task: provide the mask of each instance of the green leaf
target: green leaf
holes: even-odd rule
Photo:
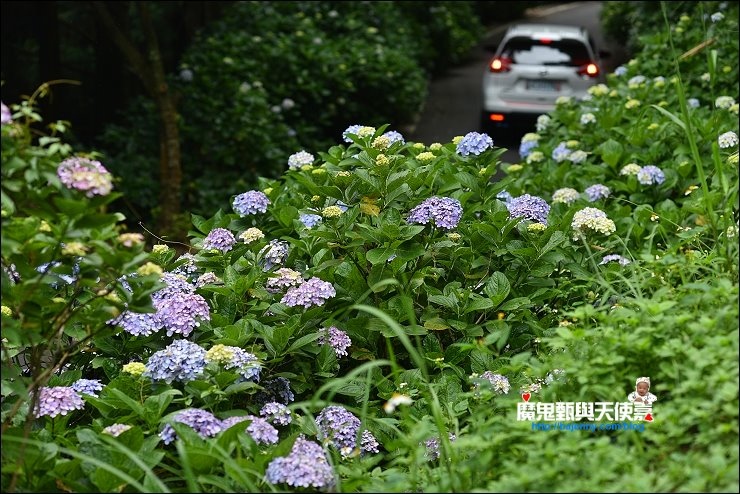
[[[424,322],[423,326],[427,329],[435,331],[444,330],[451,328],[445,321],[443,318],[435,317]]]
[[[492,275],[484,287],[484,291],[492,301],[494,307],[498,306],[509,295],[511,287],[508,278],[502,273],[496,270]]]
[[[478,296],[474,294],[471,294],[471,297],[476,297],[465,307],[464,313],[468,313],[474,311],[485,310],[490,309],[494,307],[493,301],[489,298],[485,298]]]
[[[369,262],[374,265],[386,262],[396,251],[396,248],[391,246],[385,246],[381,247],[375,248],[367,252],[366,257]]]
[[[597,150],[601,155],[603,161],[611,167],[615,167],[619,162],[624,150],[623,145],[613,139],[609,139],[598,147]]]

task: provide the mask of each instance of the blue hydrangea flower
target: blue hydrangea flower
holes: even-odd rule
[[[314,156],[302,149],[301,151],[293,154],[289,157],[288,161],[288,165],[290,169],[296,169],[301,167],[305,165],[311,165],[314,161]]]
[[[223,253],[227,252],[232,249],[237,240],[229,230],[222,228],[215,228],[209,232],[209,234],[203,239],[203,249],[209,250],[214,249],[220,250]]]
[[[250,416],[251,423],[249,425],[246,429],[247,433],[252,437],[257,444],[274,444],[278,442],[278,430],[270,424],[265,418]]]
[[[283,404],[276,402],[268,402],[260,410],[260,415],[270,422],[282,425],[289,425],[292,421],[292,416],[290,410]]]
[[[519,151],[518,151],[521,159],[525,159],[531,152],[531,150],[537,146],[538,142],[534,140],[528,141],[522,141],[520,144]]]
[[[507,191],[505,190],[500,191],[502,192],[497,193],[496,198],[502,201],[508,205],[513,199],[512,195]]]
[[[560,162],[564,161],[566,159],[570,156],[571,152],[567,147],[566,142],[560,142],[556,148],[552,152],[552,157],[555,161]]]
[[[456,149],[457,153],[463,156],[467,156],[471,154],[475,155],[479,155],[488,149],[492,148],[494,144],[492,138],[485,133],[469,132],[458,142]]]
[[[334,473],[323,449],[320,445],[306,439],[302,434],[296,440],[288,456],[275,458],[268,465],[266,472],[266,480],[272,484],[284,483],[294,487],[329,488],[335,484]]]
[[[494,373],[491,371],[485,371],[478,377],[489,382],[495,392],[499,394],[508,394],[510,388],[510,384],[507,378],[500,374]],[[475,388],[478,389],[480,382],[479,380],[474,383]]]
[[[164,326],[157,313],[136,313],[126,310],[116,317],[108,321],[108,324],[120,327],[126,332],[135,336],[148,336],[160,330]]]
[[[224,368],[228,370],[235,369],[241,375],[237,382],[251,381],[258,382],[261,369],[261,364],[256,356],[238,347],[229,347],[234,350],[234,355],[231,361],[225,364]]]
[[[550,211],[550,207],[545,200],[539,197],[525,194],[511,200],[507,205],[509,212],[510,218],[521,218],[526,219],[547,225],[547,218]]]
[[[457,199],[446,197],[440,197],[434,196],[425,200],[410,211],[406,221],[409,223],[426,224],[432,219],[436,227],[447,229],[451,229],[456,227],[460,220],[463,212],[461,204]]]
[[[99,392],[103,390],[103,386],[100,380],[94,379],[80,379],[73,383],[71,387],[79,394],[85,394],[97,397]]]
[[[640,171],[637,174],[637,178],[640,183],[644,185],[661,184],[664,182],[665,178],[664,172],[659,168],[653,165],[647,165],[642,167]]]
[[[271,203],[268,197],[263,192],[254,190],[251,190],[244,193],[237,195],[234,200],[232,206],[235,212],[241,216],[245,216],[260,213],[265,213],[269,204]]]
[[[700,105],[700,101],[696,98],[690,98],[687,100],[687,104],[689,108],[698,108]]]
[[[171,274],[183,276],[187,279],[192,279],[198,270],[195,259],[195,256],[189,253],[184,253],[177,258],[175,262],[178,266],[171,270]]]
[[[373,452],[377,452],[378,448],[377,442],[369,431],[362,431],[369,433],[360,444],[358,448],[358,440],[357,436],[362,422],[353,414],[341,406],[336,405],[332,405],[324,408],[316,418],[316,423],[318,430],[318,438],[326,442],[330,442],[340,453],[344,457],[351,455],[357,448],[361,453]]]
[[[206,364],[205,357],[206,351],[196,344],[186,340],[175,340],[164,349],[156,352],[149,358],[143,376],[156,380],[163,380],[168,383],[175,381],[187,382],[198,378],[204,371]]]
[[[222,422],[209,411],[193,408],[189,408],[179,412],[173,417],[173,421],[185,424],[192,428],[203,438],[213,437],[223,430]],[[166,424],[159,436],[165,444],[169,444],[175,440],[177,435],[174,429],[170,424]]]
[[[602,184],[595,184],[585,189],[585,193],[588,198],[588,200],[592,202],[609,197],[610,193],[610,189]]]
[[[384,133],[383,136],[387,137],[390,141],[391,145],[397,142],[404,144],[405,140],[403,136],[399,132],[392,130]]]
[[[348,355],[347,349],[352,343],[348,335],[343,331],[332,325],[331,327],[320,330],[320,336],[316,342],[320,345],[327,344],[331,346],[337,357]]]
[[[440,448],[439,437],[433,437],[424,441],[425,450],[425,456],[431,461],[438,459],[440,454],[439,448]],[[452,433],[448,433],[448,437],[451,443],[456,440],[456,436]]]
[[[349,136],[349,134],[358,135],[358,132],[364,127],[361,125],[356,125],[351,125],[342,133],[344,142],[349,143],[353,143],[352,139]]]
[[[274,265],[282,265],[288,257],[289,247],[287,242],[274,239],[272,240],[264,247],[259,251],[263,256],[262,263],[264,271],[269,271]]]
[[[321,223],[322,219],[321,215],[307,213],[303,213],[299,215],[299,221],[307,228],[311,228]]]
[[[196,293],[178,292],[174,292],[165,297],[159,297],[153,300],[153,304],[157,311],[157,315],[167,331],[167,336],[171,336],[177,334],[187,337],[201,322],[210,320],[210,309],[208,304],[204,297]]]
[[[290,382],[285,378],[281,376],[263,382],[262,385],[263,389],[255,395],[255,400],[262,405],[272,402],[278,402],[286,405],[294,401],[295,397],[290,387]]]
[[[598,264],[602,265],[606,264],[610,262],[616,262],[623,266],[632,263],[629,259],[617,254],[611,254],[603,257],[602,261]]]
[[[38,398],[34,412],[35,417],[49,416],[54,418],[58,415],[67,415],[67,413],[84,408],[85,403],[81,396],[71,387],[65,386],[59,386],[55,387],[43,387],[39,389]]]
[[[628,71],[627,67],[621,65],[616,68],[615,67],[614,73],[615,75],[620,76],[625,75]]]
[[[280,302],[291,307],[302,306],[305,308],[322,305],[330,298],[335,296],[336,292],[332,284],[324,281],[316,277],[313,277],[308,280],[295,287],[289,288]]]

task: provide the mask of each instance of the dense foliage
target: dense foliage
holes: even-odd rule
[[[28,133],[37,94],[2,115],[2,200],[2,486],[5,491],[145,492],[336,491],[360,492],[459,491],[736,491],[738,487],[738,107],[737,60],[738,6],[703,1],[666,14],[665,28],[645,33],[642,51],[581,102],[564,98],[521,143],[522,163],[506,166],[504,180],[492,181],[502,163],[493,137],[472,131],[447,143],[409,143],[394,127],[358,121],[338,131],[333,146],[284,151],[282,176],[258,178],[258,187],[223,192],[227,206],[208,214],[193,214],[189,245],[176,245],[123,230],[123,214],[107,211],[119,185],[94,153],[75,152],[60,139],[64,123],[51,124],[52,135],[35,139]],[[642,430],[539,430],[516,415],[525,393],[532,402],[623,402],[639,376],[649,376],[656,396],[652,422],[639,421]]]

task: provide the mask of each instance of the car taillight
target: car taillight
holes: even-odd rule
[[[490,62],[489,66],[489,70],[494,73],[507,72],[511,70],[511,59],[504,57],[496,57]]]
[[[594,63],[588,63],[581,66],[577,71],[579,75],[586,76],[594,78],[598,76],[600,72],[598,65]]]

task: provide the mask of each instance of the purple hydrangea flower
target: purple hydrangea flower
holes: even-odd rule
[[[271,402],[278,402],[286,405],[294,401],[295,397],[290,387],[290,382],[284,377],[279,376],[273,379],[262,382],[263,389],[255,395],[255,399],[259,404],[264,405]]]
[[[425,456],[431,461],[438,459],[440,454],[439,448],[440,448],[439,437],[434,437],[426,440],[424,443],[426,449]],[[452,433],[448,433],[449,440],[452,442],[456,440],[456,436]]]
[[[321,335],[316,342],[320,345],[327,344],[331,346],[337,357],[348,355],[347,349],[352,343],[348,335],[343,331],[332,325],[331,327],[320,330]]]
[[[510,384],[507,378],[503,375],[494,373],[491,371],[484,371],[479,377],[489,382],[493,388],[494,391],[500,394],[507,394],[510,389]],[[476,389],[479,383],[476,383]]]
[[[285,483],[293,487],[302,487],[325,488],[333,486],[335,482],[334,473],[323,449],[319,444],[308,440],[301,435],[296,440],[288,456],[275,458],[268,465],[266,472],[266,480],[272,484]]]
[[[175,340],[165,348],[154,353],[149,358],[143,375],[154,380],[163,380],[170,384],[173,380],[187,382],[198,378],[204,371],[206,364],[205,357],[206,351],[196,344],[186,340]]]
[[[206,300],[200,295],[195,293],[179,292],[175,292],[166,297],[162,297],[155,299],[153,304],[157,311],[157,315],[167,331],[167,336],[171,336],[177,334],[187,337],[195,328],[199,326],[202,320],[206,321],[210,321],[210,309]]]
[[[109,324],[120,327],[126,332],[135,336],[148,336],[160,330],[164,326],[157,313],[136,313],[126,310],[116,317],[108,321]]]
[[[12,123],[12,115],[9,108],[4,103],[0,102],[0,125],[4,125]]]
[[[561,162],[568,158],[571,152],[567,147],[565,142],[560,142],[556,148],[552,152],[552,157],[556,162]]]
[[[211,272],[206,272],[198,277],[195,283],[196,288],[202,287],[209,284],[223,284],[223,282],[215,273]]]
[[[225,364],[224,368],[228,370],[236,369],[240,377],[237,382],[251,381],[258,382],[261,369],[261,365],[257,357],[253,354],[249,353],[238,347],[230,347],[234,352],[234,356],[231,361]]]
[[[588,200],[592,202],[609,197],[610,193],[611,192],[609,188],[601,184],[595,184],[585,189],[585,193],[588,198]]]
[[[509,212],[511,218],[523,218],[547,225],[547,219],[550,209],[550,207],[545,200],[539,197],[525,194],[511,200],[507,205]]]
[[[538,145],[537,141],[532,140],[530,141],[521,141],[520,145],[518,153],[519,153],[521,159],[525,159],[531,152],[532,149]]]
[[[300,214],[299,219],[303,225],[307,228],[311,228],[319,224],[322,220],[322,216],[315,214]]]
[[[264,271],[268,271],[275,265],[281,265],[284,263],[288,256],[289,247],[287,242],[276,240],[271,240],[267,245],[260,250],[260,254],[263,254],[263,258],[262,262]]]
[[[611,254],[603,257],[602,261],[598,264],[602,265],[606,264],[610,262],[617,262],[621,265],[624,266],[631,263],[629,259],[617,254]]]
[[[152,300],[155,302],[167,298],[175,293],[195,293],[195,286],[186,279],[184,275],[174,273],[163,273],[159,280],[165,284],[165,287],[152,294]]]
[[[251,190],[236,196],[233,202],[232,206],[235,212],[241,216],[250,215],[260,213],[265,213],[269,204],[271,203],[268,197],[262,191]]]
[[[318,429],[318,439],[329,442],[340,452],[343,457],[349,456],[358,448],[358,440],[357,436],[362,422],[353,414],[341,406],[336,405],[332,405],[324,408],[316,418],[316,422]],[[363,431],[362,439],[360,442],[359,450],[363,453],[372,452],[378,452],[378,444],[373,435],[367,431]]]
[[[98,397],[98,392],[102,391],[103,386],[100,380],[94,379],[79,379],[70,386],[79,394],[85,394],[90,395],[94,397]]]
[[[229,230],[222,228],[215,228],[209,232],[209,234],[203,239],[203,249],[209,250],[214,249],[220,250],[223,253],[227,252],[232,249],[237,240]]]
[[[185,277],[185,278],[189,278],[197,272],[198,268],[195,261],[195,256],[189,253],[185,253],[180,256],[174,261],[179,264],[172,270],[172,274],[177,275],[181,275]]]
[[[262,407],[259,414],[269,421],[281,425],[289,425],[292,421],[292,416],[290,410],[283,404],[276,402],[269,402]]]
[[[223,430],[222,422],[209,411],[193,408],[189,408],[179,412],[174,416],[173,421],[185,424],[192,428],[203,438],[209,437],[213,437]],[[174,429],[170,424],[166,424],[159,436],[165,444],[169,444],[176,439],[177,435]]]
[[[659,168],[653,165],[647,165],[642,167],[640,171],[637,174],[637,178],[640,183],[644,185],[661,184],[664,182],[665,178],[664,172]]]
[[[270,424],[266,419],[260,417],[250,416],[251,422],[246,430],[256,443],[261,444],[274,444],[278,442],[278,430]]]
[[[409,223],[426,224],[432,219],[435,226],[446,229],[451,229],[456,227],[460,220],[463,212],[461,204],[457,199],[446,197],[440,197],[434,196],[425,200],[410,211],[406,221]]]
[[[387,137],[390,141],[391,145],[397,142],[404,144],[405,140],[403,136],[399,132],[392,130],[384,133],[383,136]]]
[[[293,307],[300,305],[306,308],[322,305],[330,298],[335,296],[336,292],[332,284],[315,277],[313,277],[308,280],[295,287],[289,288],[281,300],[281,303]]]
[[[38,418],[44,416],[56,417],[58,415],[65,415],[72,411],[84,408],[85,403],[81,396],[71,387],[65,386],[58,386],[56,387],[44,387],[40,388],[34,414]]]
[[[104,166],[98,161],[80,157],[72,157],[64,160],[57,168],[57,174],[60,180],[67,188],[78,190],[84,192],[87,197],[92,197],[96,195],[104,196],[110,193],[112,189],[112,176]]]
[[[271,276],[266,280],[265,287],[267,291],[274,294],[282,291],[287,288],[295,287],[299,285],[304,281],[300,273],[289,268],[279,268],[273,273],[278,276]]]
[[[507,191],[505,190],[500,191],[502,192],[497,193],[496,198],[502,201],[506,204],[508,205],[513,199],[512,195]]]
[[[475,155],[479,155],[488,149],[493,147],[494,143],[491,137],[484,133],[472,132],[468,132],[458,143],[456,149],[457,153],[463,156],[467,156],[471,154]]]

